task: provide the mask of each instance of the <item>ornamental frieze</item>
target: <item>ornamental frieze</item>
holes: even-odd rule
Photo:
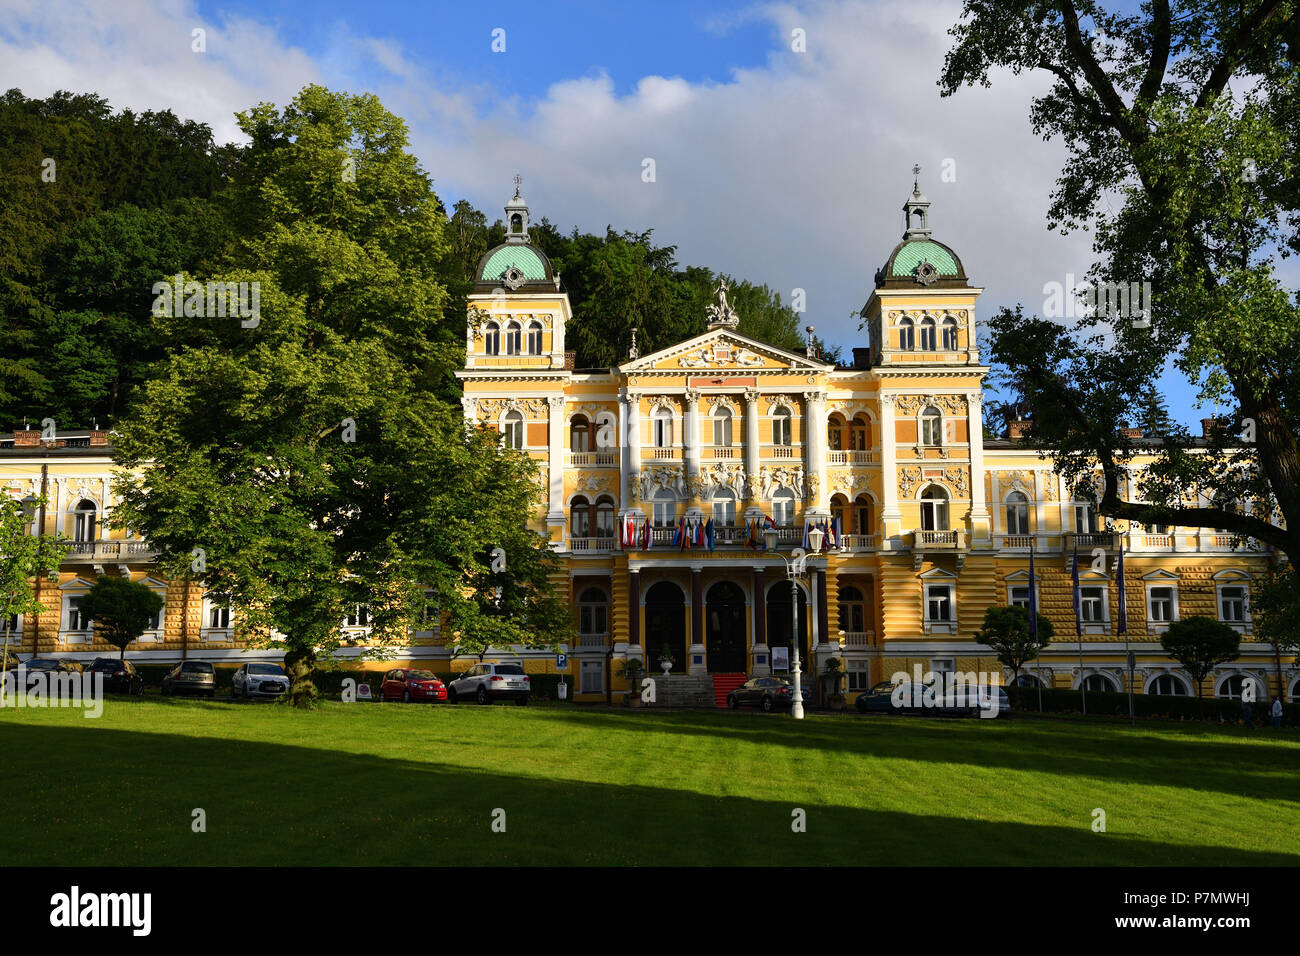
[[[917,486],[922,480],[922,473],[920,468],[916,466],[906,466],[898,469],[898,487],[901,494],[905,497],[910,497]]]
[[[718,367],[732,365],[748,368],[763,366],[764,362],[763,357],[743,347],[733,347],[728,343],[719,342],[704,349],[684,354],[678,358],[678,365],[683,368],[695,368]]]
[[[540,398],[517,399],[513,398],[495,398],[493,399],[479,399],[477,403],[477,417],[481,420],[493,421],[508,411],[518,411],[526,417],[543,418],[547,405],[547,400]]]
[[[764,499],[770,499],[774,491],[783,487],[792,491],[796,498],[805,498],[805,475],[802,466],[797,465],[789,468],[782,466],[773,467],[764,465],[760,469],[759,475],[760,481],[760,496]]]
[[[687,484],[681,467],[665,466],[648,468],[632,476],[628,486],[635,487],[639,500],[648,501],[653,499],[656,492],[663,489],[671,490],[680,498],[686,496]]]
[[[957,395],[931,395],[922,396],[916,395],[902,395],[896,397],[896,405],[900,412],[906,415],[915,415],[921,408],[933,406],[951,414],[960,414],[968,411],[968,403],[965,396]]]

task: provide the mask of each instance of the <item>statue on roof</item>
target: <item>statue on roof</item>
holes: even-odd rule
[[[729,287],[724,277],[719,277],[719,282],[715,290],[717,302],[708,306],[706,310],[709,328],[720,327],[736,328],[740,317],[727,301],[727,294]]]

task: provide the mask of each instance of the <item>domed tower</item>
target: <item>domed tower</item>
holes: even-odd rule
[[[564,368],[564,329],[571,312],[567,294],[561,291],[561,279],[544,252],[529,241],[530,210],[521,193],[521,177],[515,175],[515,192],[504,207],[507,234],[504,242],[486,252],[476,268],[474,292],[468,298],[466,368],[545,368],[559,370]]]

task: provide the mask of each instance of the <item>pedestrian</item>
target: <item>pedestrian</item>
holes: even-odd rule
[[[1274,730],[1280,729],[1283,711],[1283,707],[1279,698],[1275,695],[1270,709],[1271,723]]]
[[[1254,729],[1253,718],[1253,701],[1247,700],[1243,693],[1242,706],[1242,711],[1246,729]]]

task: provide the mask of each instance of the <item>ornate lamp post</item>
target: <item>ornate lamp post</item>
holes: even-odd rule
[[[794,691],[791,713],[792,719],[803,719],[804,711],[802,700],[800,643],[798,631],[798,582],[805,576],[808,554],[801,548],[797,547],[792,550],[790,558],[778,554],[785,564],[791,587],[792,611],[792,643],[793,647]],[[811,549],[815,553],[820,551],[825,532],[815,527],[808,531],[808,538]],[[769,528],[764,531],[765,545],[769,552],[776,553],[779,534],[776,529]]]

